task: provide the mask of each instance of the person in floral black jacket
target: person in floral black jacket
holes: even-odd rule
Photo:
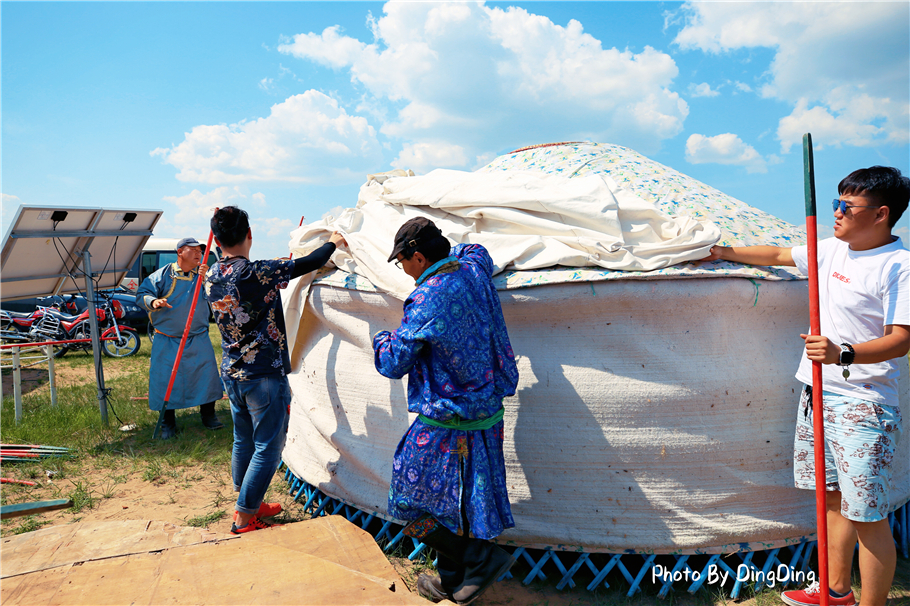
[[[248,257],[252,244],[252,236],[247,213],[235,206],[217,210],[211,222],[212,231],[225,256],[206,273],[205,291],[221,333],[223,354],[221,373],[230,398],[234,429],[234,441],[232,453],[232,475],[235,491],[239,493],[231,533],[238,534],[268,527],[260,518],[275,515],[281,511],[280,505],[261,502],[278,465],[286,436],[291,395],[287,377],[290,365],[283,310],[279,290],[287,287],[290,280],[320,268],[327,262],[338,245],[346,244],[343,236],[335,232],[328,242],[308,256],[291,260],[283,259],[250,261]]]

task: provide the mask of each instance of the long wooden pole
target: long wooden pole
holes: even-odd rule
[[[167,408],[186,342],[190,331],[199,293],[204,278],[198,270],[193,295],[187,320],[180,343],[166,392],[163,404],[153,435],[154,440],[162,426],[165,412]],[[203,255],[202,262],[207,261],[214,233],[210,230],[206,246]]]
[[[814,445],[814,461],[816,493],[817,541],[818,560],[819,564],[820,606],[829,606],[828,552],[826,490],[826,476],[824,428],[822,362],[812,361],[812,410]],[[809,284],[810,335],[821,335],[820,318],[818,262],[817,245],[816,198],[814,180],[814,161],[811,134],[807,133],[803,137],[804,165],[804,180],[808,258]]]

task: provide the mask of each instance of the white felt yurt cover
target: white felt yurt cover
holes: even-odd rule
[[[293,353],[292,418],[284,459],[295,474],[334,497],[385,518],[392,454],[409,423],[404,382],[385,379],[374,370],[370,337],[378,330],[397,327],[408,282],[386,260],[396,228],[410,216],[431,216],[452,241],[479,241],[490,248],[500,273],[495,278],[521,377],[517,394],[505,401],[507,478],[516,526],[499,539],[523,545],[588,551],[680,553],[720,552],[781,546],[814,535],[814,494],[792,488],[792,445],[799,386],[794,376],[808,319],[806,281],[792,269],[695,262],[718,237],[725,244],[795,245],[805,239],[798,229],[629,150],[615,146],[586,143],[547,146],[506,154],[474,174],[377,177],[362,188],[357,208],[294,232],[291,248],[298,253],[310,251],[333,229],[344,229],[352,249],[332,257],[338,267],[288,289],[284,300]],[[910,500],[910,440],[903,440],[896,457],[894,507]],[[904,416],[910,415],[906,363],[900,385]],[[508,181],[522,183],[522,195],[505,192]],[[519,237],[497,241],[498,230]],[[545,191],[554,183],[566,196]],[[484,201],[484,188],[497,194]]]

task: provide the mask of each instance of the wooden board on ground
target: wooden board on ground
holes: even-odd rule
[[[239,538],[234,535],[214,533],[201,528],[181,527],[160,521],[138,520],[87,522],[43,528],[35,531],[1,538],[0,543],[0,556],[3,562],[0,578],[42,570],[59,566],[107,558],[167,549],[172,547],[204,542]]]
[[[137,552],[125,544],[129,536],[136,536],[134,529],[128,529],[117,542],[126,554],[98,559],[77,561],[64,553],[54,558],[55,567],[7,576],[7,566],[20,558],[34,558],[20,545],[18,550],[8,552],[5,540],[2,553],[4,577],[1,590],[3,604],[207,604],[404,604],[425,605],[426,601],[409,593],[380,550],[364,531],[338,515],[259,531],[227,541],[217,539],[186,545],[172,544],[159,550],[153,549]],[[117,533],[99,528],[105,523],[98,523],[94,530],[95,537],[114,537]],[[81,553],[96,553],[100,550],[82,546]],[[91,534],[75,532],[83,543]],[[59,551],[67,552],[70,544],[59,544]],[[42,532],[36,531],[11,538],[25,537]],[[29,568],[19,564],[20,571]]]
[[[297,550],[388,581],[399,587],[404,587],[404,583],[370,534],[354,525],[343,517],[335,515],[316,518],[303,523],[289,524],[274,528],[268,533],[257,532],[245,535],[244,539],[266,542],[293,550]]]

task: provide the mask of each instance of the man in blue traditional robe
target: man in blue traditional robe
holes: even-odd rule
[[[514,525],[507,493],[503,449],[503,398],[515,394],[518,374],[497,292],[492,283],[493,262],[484,246],[459,244],[453,248],[432,221],[420,217],[406,222],[398,231],[390,261],[394,260],[418,285],[405,302],[401,326],[393,332],[381,331],[373,337],[375,365],[380,374],[397,380],[408,373],[408,410],[419,415],[396,448],[389,498],[389,515],[409,522],[405,534],[419,539],[436,550],[439,576],[419,575],[418,593],[434,601],[447,599],[463,605],[471,602],[514,564],[514,557],[488,541]]]
[[[149,388],[149,408],[160,412],[164,406],[167,388],[192,304],[197,278],[208,270],[207,265],[202,264],[203,246],[193,238],[183,238],[177,245],[178,261],[161,268],[146,278],[139,287],[136,297],[137,303],[148,311],[155,333],[152,349]],[[215,402],[223,396],[223,388],[208,331],[209,307],[200,288],[192,322],[164,416],[160,435],[161,439],[171,439],[177,432],[175,410],[199,406],[203,425],[211,430],[224,427],[215,414]]]

